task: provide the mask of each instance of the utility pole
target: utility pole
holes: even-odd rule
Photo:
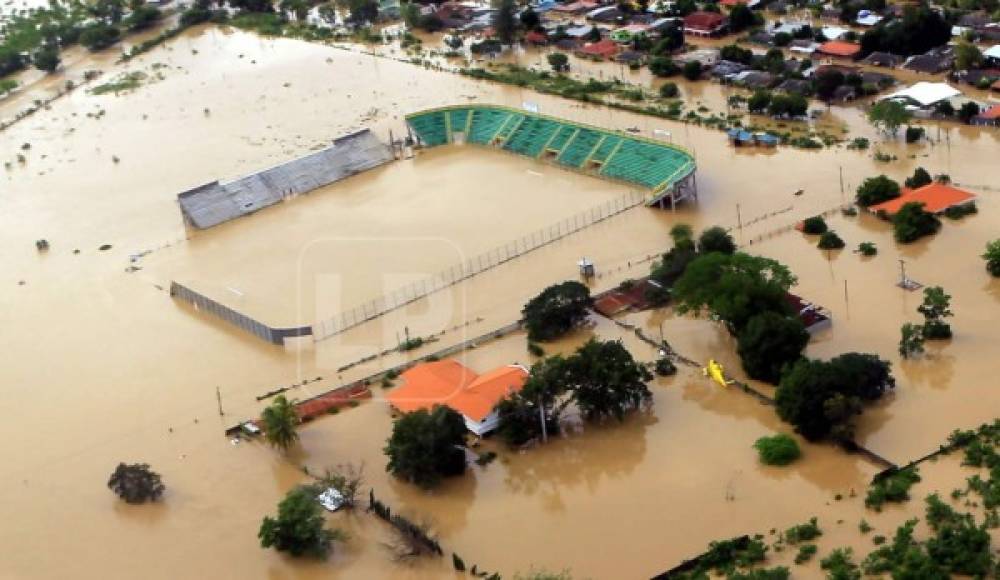
[[[545,412],[543,400],[540,396],[538,401],[539,407],[539,418],[541,426],[542,435],[543,443],[547,443],[547,430],[545,418]]]
[[[740,232],[740,233],[742,237],[742,223],[740,205],[738,202],[736,205],[737,218],[738,222],[738,228]]]
[[[843,169],[842,164],[840,167],[839,165],[840,183],[840,189],[842,201],[843,204],[844,198],[843,200],[844,192],[844,188]]]
[[[905,261],[902,259],[898,259],[901,271],[901,275],[900,286],[906,288],[908,284],[905,269]]]
[[[224,414],[222,406],[221,397],[221,392],[219,387],[217,386],[216,390],[217,396],[218,411],[220,416],[223,416]]]
[[[845,307],[849,307],[849,303],[848,286],[847,280],[845,278],[844,283],[844,284]]]

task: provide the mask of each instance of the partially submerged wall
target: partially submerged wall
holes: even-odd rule
[[[207,312],[245,331],[273,344],[282,345],[285,338],[307,336],[312,335],[312,326],[307,326],[288,328],[274,328],[244,315],[176,282],[172,282],[170,288],[170,296],[184,301],[193,305],[197,310]]]
[[[252,213],[279,202],[284,198],[308,192],[389,162],[394,158],[389,147],[379,141],[367,128],[334,140],[333,144],[321,150],[262,171],[224,183],[213,181],[178,194],[178,199],[185,222],[200,230]]]

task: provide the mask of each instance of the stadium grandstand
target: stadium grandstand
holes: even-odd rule
[[[680,147],[628,133],[613,131],[507,107],[492,105],[458,105],[427,110],[407,115],[406,120],[418,143],[426,148],[455,143],[462,143],[493,147],[531,158],[547,161],[562,167],[639,186],[651,191],[646,205],[675,205],[678,201],[697,198],[694,157]]]

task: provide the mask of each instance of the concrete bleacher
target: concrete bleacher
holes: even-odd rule
[[[607,130],[507,107],[488,105],[460,105],[414,113],[405,118],[424,147],[434,147],[454,142],[455,133],[465,133],[465,142],[479,145],[499,147],[510,152],[537,159],[547,152],[561,166],[639,185],[658,193],[693,174],[695,167],[693,156],[680,147],[631,134]]]

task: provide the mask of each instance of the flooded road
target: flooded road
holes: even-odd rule
[[[979,253],[1000,228],[993,189],[999,180],[996,131],[945,126],[938,145],[877,144],[900,159],[887,165],[847,149],[754,151],[730,149],[721,132],[575,103],[328,47],[210,28],[194,30],[124,66],[82,61],[80,67],[107,66],[102,82],[129,70],[160,70],[164,76],[121,96],[76,92],[1,133],[8,168],[0,180],[0,345],[6,354],[0,377],[0,403],[10,414],[0,427],[0,449],[6,461],[0,480],[0,537],[8,548],[0,562],[4,578],[241,577],[245,578],[432,577],[448,573],[449,562],[393,563],[379,544],[386,530],[366,515],[337,514],[330,519],[355,537],[326,564],[294,562],[257,546],[256,527],[289,487],[306,479],[295,462],[314,468],[364,459],[371,486],[395,508],[432,518],[447,550],[506,575],[537,564],[597,578],[645,576],[669,567],[719,537],[802,523],[812,515],[853,527],[863,511],[858,499],[837,504],[831,497],[862,489],[875,468],[826,446],[807,446],[804,462],[785,471],[759,467],[750,444],[759,436],[787,429],[769,409],[738,393],[719,391],[690,371],[655,385],[651,413],[577,433],[521,455],[501,450],[501,459],[427,495],[385,477],[381,452],[392,418],[379,399],[304,427],[302,449],[288,460],[256,444],[232,445],[220,434],[225,427],[260,412],[256,395],[318,375],[324,379],[288,393],[301,398],[510,323],[526,299],[548,284],[574,277],[581,254],[595,259],[597,290],[648,272],[648,257],[664,251],[672,223],[730,226],[747,250],[781,259],[799,276],[799,294],[834,311],[834,326],[811,343],[808,354],[825,357],[852,350],[873,351],[893,361],[899,385],[891,400],[866,414],[859,427],[866,445],[899,462],[931,450],[955,427],[967,428],[991,418],[1000,401],[989,379],[998,369],[992,350],[1000,285],[985,274]],[[183,229],[175,193],[211,179],[239,175],[306,152],[338,135],[368,126],[383,136],[409,112],[471,99],[512,106],[533,100],[544,113],[617,129],[637,126],[646,136],[661,127],[698,156],[699,202],[674,214],[639,207],[338,337],[283,350],[173,303],[165,289],[172,273],[228,272],[217,279],[290,267],[277,258],[304,241],[282,231],[303,222],[307,233],[335,227],[367,231],[353,216],[379,213],[369,232],[446,230],[462,248],[490,247],[543,222],[597,203],[619,187],[498,153],[472,156],[452,147],[414,159],[462,182],[487,172],[464,189],[449,184],[434,199],[421,187],[411,206],[392,204],[393,191],[432,179],[406,165],[354,179],[215,230],[193,233]],[[887,225],[868,216],[830,219],[849,249],[827,256],[788,225],[841,204],[864,178],[883,171],[900,180],[920,164],[980,193],[980,211],[920,244],[896,247]],[[942,284],[953,296],[955,338],[916,362],[900,362],[894,352],[900,323],[916,320],[920,297],[895,288],[899,257],[907,260],[907,273],[926,285]],[[722,358],[739,377],[730,339],[712,323],[653,312],[629,318],[666,337],[680,352],[695,359]],[[169,489],[161,506],[122,506],[103,485],[118,461],[145,461],[162,474]],[[465,360],[476,371],[527,358],[523,337],[468,351]],[[434,345],[336,372],[344,365],[393,344],[404,326],[417,336],[446,331]],[[853,133],[877,138],[856,109],[833,109]],[[361,278],[383,270],[375,250],[351,262],[350,273]],[[879,245],[879,256],[864,260],[848,250],[865,239]],[[461,193],[489,200],[487,216],[457,202]],[[427,219],[439,200],[462,227]],[[703,84],[681,90],[722,99],[719,86]],[[152,249],[138,272],[126,273],[130,255]],[[629,340],[636,357],[651,360],[648,346]],[[629,338],[607,323],[596,330],[601,336]],[[565,351],[584,338],[579,336],[549,348]],[[260,274],[260,293],[279,291]],[[46,254],[33,247],[41,237],[52,245]],[[539,172],[551,192],[533,188]],[[435,258],[413,270],[439,267]]]

